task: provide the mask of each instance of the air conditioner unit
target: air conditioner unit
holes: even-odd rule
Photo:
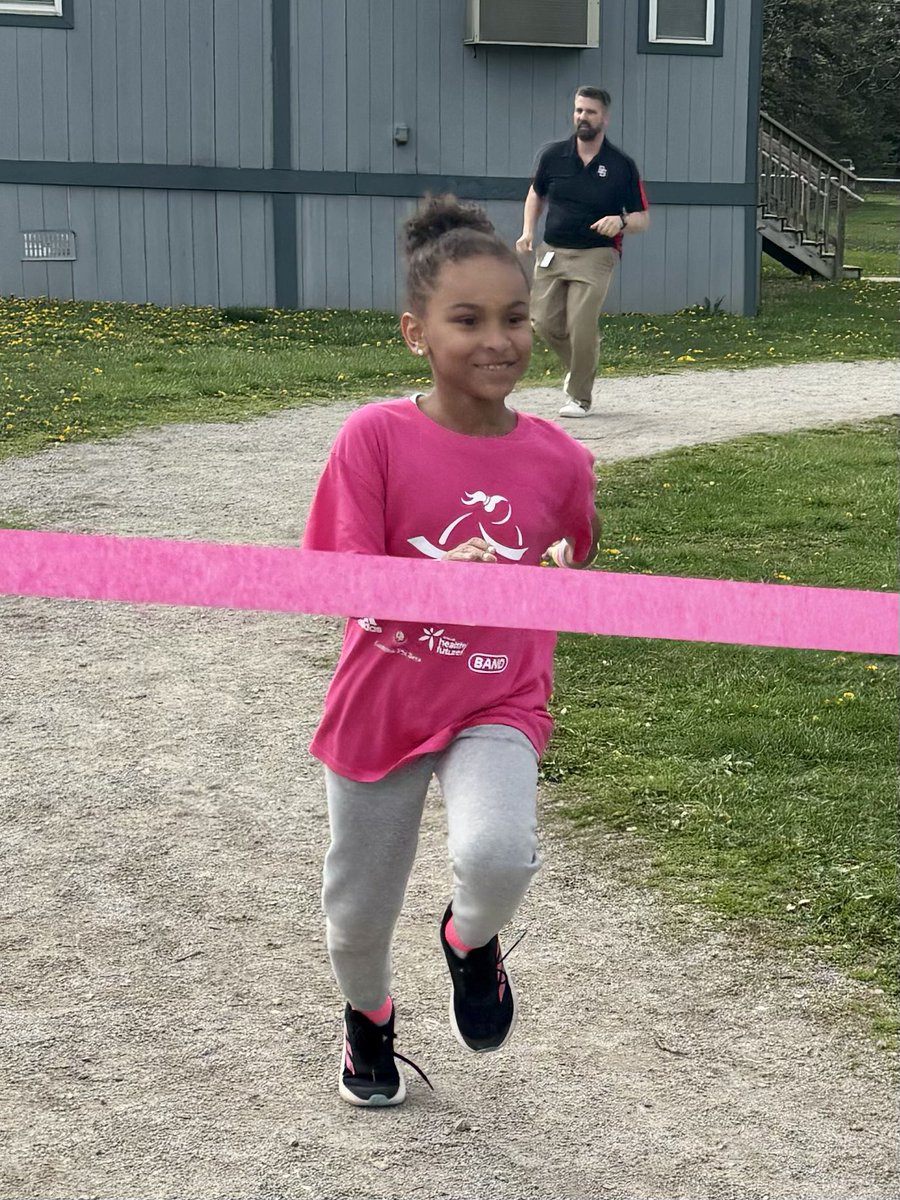
[[[467,0],[466,44],[491,44],[582,48],[599,46],[600,0]]]

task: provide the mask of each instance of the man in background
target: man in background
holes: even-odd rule
[[[532,322],[536,332],[558,354],[567,371],[564,384],[565,402],[558,412],[562,417],[581,418],[590,414],[600,346],[599,316],[620,257],[623,235],[643,232],[650,224],[647,201],[635,162],[605,138],[611,98],[604,89],[585,85],[576,91],[572,137],[545,146],[539,153],[524,208],[523,231],[515,246],[520,253],[532,252],[536,223],[547,208],[544,242],[537,247],[532,295]]]

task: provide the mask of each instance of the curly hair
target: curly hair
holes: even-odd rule
[[[499,235],[484,210],[477,205],[460,202],[455,196],[447,194],[439,197],[426,196],[422,204],[403,226],[404,247],[408,262],[407,289],[410,308],[416,312],[422,312],[434,287],[443,264],[486,255],[514,265],[521,271],[526,283],[530,282],[520,259],[514,251]]]

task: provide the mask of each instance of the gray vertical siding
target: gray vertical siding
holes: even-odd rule
[[[415,28],[416,0],[393,0],[393,44],[391,51],[393,90],[393,106],[391,112],[391,128],[396,122],[410,125],[409,143],[394,147],[392,142],[392,171],[397,174],[416,172],[416,148],[418,132],[415,122],[410,122],[409,115],[415,111],[417,73],[412,64],[410,52],[398,53],[393,47],[411,47],[412,32]]]
[[[294,9],[292,58],[295,65],[293,83],[295,120],[293,126],[292,162],[303,170],[323,170],[325,162],[325,138],[326,134],[324,114],[326,97],[324,51],[326,9],[331,10],[332,5],[302,5],[299,10]],[[329,76],[329,106],[337,98],[330,93],[340,91],[342,81],[334,81],[334,87]]]
[[[322,76],[318,93],[313,97],[306,93],[306,104],[298,112],[298,124],[304,128],[320,119],[322,128],[322,157],[319,169],[341,171],[348,170],[348,123],[351,119],[354,123],[368,119],[368,105],[364,111],[350,111],[348,93],[350,80],[357,63],[350,64],[346,7],[346,0],[329,0],[321,6],[322,40]],[[298,31],[301,40],[305,36],[307,13],[317,5],[300,5]]]
[[[0,157],[11,159],[19,159],[18,102],[18,67],[17,44],[14,38],[0,37],[0,113],[3,117],[0,121]]]
[[[167,47],[166,41],[167,25],[165,9],[158,1],[155,5],[140,5],[140,39],[142,59],[140,113],[142,129],[143,160],[153,162],[165,162],[167,158],[168,102],[166,79]]]
[[[443,123],[440,46],[440,24],[429,0],[416,4],[414,25],[411,30],[407,51],[401,58],[407,69],[416,73],[416,106],[410,122],[416,130],[416,165],[419,173],[440,173],[442,127]],[[352,59],[359,54],[359,48],[348,46],[348,59]],[[459,121],[458,110],[454,120]]]
[[[322,307],[326,305],[325,285],[327,262],[325,217],[326,197],[306,196],[297,199],[300,210],[300,235],[298,240],[299,274],[301,305],[308,307]]]
[[[111,300],[125,300],[122,283],[121,227],[119,213],[119,191],[111,189],[98,189],[95,195],[94,204],[94,222],[96,245],[99,298]]]
[[[0,185],[0,293],[150,302],[163,305],[271,305],[275,304],[270,198],[266,196],[127,189],[54,188]],[[397,234],[401,223],[413,206],[413,200],[384,197],[298,196],[298,299],[301,307],[359,307],[393,308],[402,303],[402,275]],[[735,252],[742,236],[742,212],[731,208],[669,205],[655,208],[650,233],[625,241],[623,260],[607,304],[608,311],[664,312],[719,298],[727,308],[740,312],[744,273]],[[72,264],[20,264],[19,228],[43,227],[76,228],[79,258]],[[512,242],[521,224],[521,204],[493,201],[486,206],[499,231]],[[63,197],[51,205],[46,196]]]
[[[0,158],[18,160],[141,162],[258,168],[271,166],[271,77],[269,0],[77,0],[75,27],[68,30],[3,27],[0,36]],[[0,184],[0,292],[176,304],[270,304],[274,302],[269,199],[261,194],[248,195],[105,188],[60,188]],[[77,233],[76,263],[21,263],[21,229],[72,228]]]
[[[115,99],[117,92],[117,76],[120,65],[117,61],[116,14],[116,0],[91,0],[90,50],[82,59],[78,53],[79,49],[89,50],[87,46],[72,45],[73,72],[89,72],[92,88],[90,113],[93,138],[93,159],[101,161],[118,161],[118,132],[119,116]],[[124,60],[120,66],[123,73],[136,64]],[[81,28],[81,22],[76,20],[76,31]]]
[[[117,157],[119,161],[142,161],[144,156],[143,143],[142,82],[144,71],[154,69],[154,62],[145,63],[141,35],[140,6],[129,3],[115,4],[115,50],[113,62],[115,73],[115,100],[109,95],[103,97],[103,102],[113,109],[116,117],[117,141]]]
[[[171,271],[169,261],[168,193],[159,190],[143,191],[145,235],[147,239],[147,298],[150,303],[168,307],[173,301]]]
[[[161,305],[235,305],[272,306],[275,302],[270,197],[255,194],[100,188],[65,188],[0,184],[0,294],[149,302]],[[21,263],[21,230],[35,228],[74,229],[77,237],[77,259],[70,263]]]
[[[17,94],[19,141],[19,157],[43,159],[43,77],[40,30],[25,30],[33,36],[21,38],[17,67]]]
[[[464,5],[436,0],[329,0],[328,4],[302,3],[294,6],[295,98],[298,118],[294,141],[294,165],[297,169],[430,174],[484,174],[520,176],[528,172],[537,146],[563,132],[568,117],[569,94],[581,78],[602,75],[600,51],[577,52],[496,47],[474,49],[462,45]],[[411,127],[408,145],[395,146],[392,129],[397,122]]]
[[[140,302],[148,301],[146,220],[142,192],[136,189],[118,192],[123,297]]]
[[[43,146],[43,158],[50,160],[64,159],[68,151],[68,134],[66,121],[60,119],[61,114],[65,114],[68,76],[68,59],[64,39],[41,37],[42,92],[50,99],[42,104]]]
[[[27,227],[26,222],[32,212],[39,224],[43,224],[43,190],[37,187],[23,186],[18,189],[19,227]],[[49,278],[46,264],[41,263],[22,263],[23,296],[30,297],[49,294]]]
[[[191,144],[190,161],[197,165],[217,165],[215,108],[214,17],[213,0],[187,0],[189,22],[190,118]]]
[[[290,167],[304,171],[525,177],[541,144],[567,133],[573,89],[580,82],[600,83],[615,97],[609,136],[635,158],[646,179],[679,182],[744,183],[746,171],[751,4],[727,4],[722,58],[636,54],[639,6],[627,0],[604,0],[600,49],[581,51],[462,45],[464,5],[457,0],[291,0],[290,48],[293,63]],[[271,0],[77,0],[73,30],[0,27],[0,159],[159,164],[258,169],[273,166]],[[274,304],[273,201],[268,194],[0,184],[0,291],[141,300],[164,304]],[[726,207],[657,205],[650,234],[626,241],[624,263],[609,297],[611,309],[659,311],[719,298],[738,311],[744,302],[744,211]],[[396,229],[413,201],[385,196],[296,195],[298,302],[303,305],[394,307],[402,301]],[[21,228],[74,228],[79,256],[74,264],[21,264]],[[521,206],[509,200],[488,205],[502,232],[511,239],[520,231]],[[409,142],[396,146],[392,133],[396,123],[409,125]]]
[[[346,169],[353,171],[369,170],[372,159],[372,137],[371,122],[384,114],[384,110],[378,111],[371,91],[373,59],[370,41],[370,4],[352,4],[348,5],[353,11],[352,29],[354,38],[366,46],[368,52],[359,55],[348,75],[346,86]],[[333,99],[332,90],[327,84],[323,99],[327,106]],[[376,71],[383,68],[383,64],[376,64]],[[343,7],[335,4],[335,8]]]
[[[0,185],[0,295],[22,295],[24,287],[20,260],[20,228],[18,202],[18,187],[11,185]]]
[[[736,11],[730,12],[724,26],[723,55],[722,59],[712,59],[714,75],[718,84],[711,114],[710,179],[743,179],[743,172],[739,165],[738,151],[746,145],[746,96],[737,92],[736,64],[743,48],[745,53],[749,34],[749,16],[744,29],[744,9],[749,9],[749,4],[736,6]]]
[[[271,164],[271,80],[268,0],[77,0],[74,29],[68,30],[3,26],[0,42],[0,157],[60,161],[134,162],[263,167]]]
[[[398,201],[387,198],[373,198],[371,203],[373,307],[387,309],[402,303],[403,280],[397,231],[402,221],[414,207],[411,201]]]
[[[162,70],[165,81],[166,135],[166,149],[164,161],[175,164],[191,162],[191,123],[190,116],[194,90],[190,70],[190,31],[189,10],[184,3],[176,4],[169,0],[164,0],[165,58]]]

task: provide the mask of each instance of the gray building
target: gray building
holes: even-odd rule
[[[758,300],[757,138],[763,0],[0,0],[0,294],[196,305],[397,308],[403,300],[396,243],[398,224],[424,192],[449,190],[483,202],[510,241],[520,232],[522,203],[536,149],[568,133],[574,88],[581,82],[605,86],[615,98],[609,137],[637,161],[653,211],[650,233],[626,241],[623,265],[607,303],[609,311],[667,312],[710,299],[737,313],[754,313]]]

